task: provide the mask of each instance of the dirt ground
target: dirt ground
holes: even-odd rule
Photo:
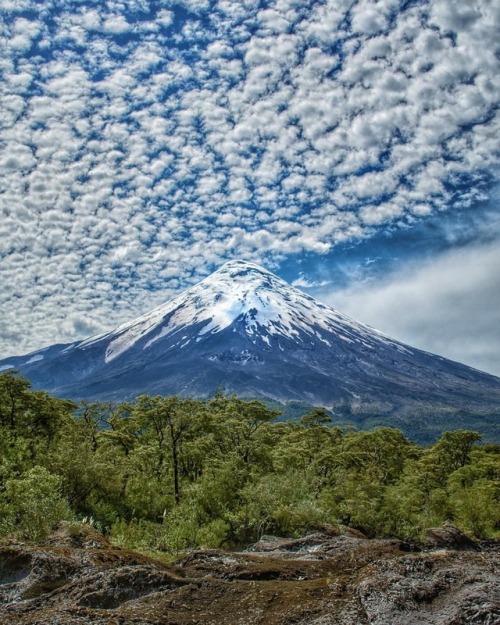
[[[481,548],[453,533],[453,528],[436,530],[425,547],[396,540],[369,540],[358,532],[329,530],[312,533],[298,540],[265,537],[244,552],[195,551],[178,563],[167,565],[142,555],[114,547],[89,527],[75,535],[62,528],[43,545],[35,546],[16,544],[0,547],[0,625],[393,625],[498,625],[500,621],[500,593],[498,545],[491,543]]]

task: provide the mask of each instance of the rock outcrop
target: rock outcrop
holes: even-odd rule
[[[459,550],[464,550],[479,551],[480,549],[479,545],[462,532],[455,526],[451,523],[445,522],[442,527],[436,528],[429,528],[426,533],[425,540],[425,546],[432,548],[443,548]]]
[[[500,622],[499,556],[495,549],[472,551],[444,548],[429,550],[397,540],[369,540],[358,532],[319,531],[296,540],[265,537],[244,552],[196,551],[174,565],[167,565],[142,555],[114,547],[91,529],[71,534],[61,530],[39,547],[17,544],[0,547],[0,623],[15,625],[255,625],[491,625]]]

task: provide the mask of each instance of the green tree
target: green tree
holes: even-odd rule
[[[43,467],[35,466],[18,478],[11,478],[5,482],[5,488],[0,500],[0,509],[3,517],[0,529],[3,533],[14,535],[24,539],[35,541],[45,538],[52,529],[62,520],[71,520],[73,516],[68,504],[61,494],[62,479],[58,476],[52,474]]]
[[[323,426],[330,424],[333,420],[331,416],[324,407],[319,407],[313,409],[309,412],[300,418],[300,423],[308,428]]]
[[[30,392],[31,385],[29,381],[19,375],[17,371],[13,370],[10,370],[0,373],[0,425],[9,427],[12,431],[17,433],[17,427],[21,425],[20,421],[29,408]]]
[[[159,396],[153,397],[143,395],[138,398],[134,408],[134,413],[149,433],[156,451],[156,469],[157,477],[161,478],[168,470],[168,461],[170,460],[173,478],[173,490],[175,503],[179,504],[181,498],[180,481],[181,455],[182,447],[185,442],[196,429],[196,417],[203,408],[203,404],[199,401],[188,399],[183,400],[177,397],[163,397]]]
[[[222,394],[218,394],[207,403],[207,409],[213,416],[212,424],[217,430],[217,437],[216,444],[221,454],[236,453],[244,463],[259,462],[259,453],[264,452],[264,440],[267,436],[266,426],[276,419],[282,412],[271,409],[258,400],[246,401],[234,396],[227,397]],[[260,457],[261,462],[264,457]]]
[[[448,481],[451,505],[456,523],[465,530],[479,538],[496,537],[500,531],[500,454],[494,453],[489,453],[484,449],[477,448],[471,451],[468,458],[469,462],[460,467],[450,474]]]

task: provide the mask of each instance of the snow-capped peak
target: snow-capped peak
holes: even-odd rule
[[[121,325],[113,332],[90,339],[79,345],[84,348],[98,341],[107,340],[106,361],[110,362],[142,339],[147,338],[142,349],[147,349],[162,338],[177,336],[180,348],[193,340],[197,342],[230,326],[238,320],[242,324],[247,335],[269,344],[269,336],[280,336],[300,341],[304,333],[329,345],[328,337],[322,335],[334,332],[347,342],[360,341],[360,335],[373,338],[373,331],[315,300],[265,269],[253,263],[233,259],[197,284],[163,305],[129,323]],[[185,329],[193,326],[197,328],[196,338]],[[376,333],[377,340],[389,340]]]
[[[435,405],[441,414],[443,406],[457,407],[484,406],[484,410],[498,407],[500,399],[500,380],[437,356],[408,347],[350,319],[291,286],[270,272],[252,263],[231,260],[214,273],[165,304],[109,333],[69,345],[53,345],[44,351],[0,361],[0,369],[17,368],[34,380],[39,388],[49,388],[66,397],[113,400],[128,399],[142,393],[210,397],[218,388],[245,397],[262,397],[285,402],[296,400],[323,406],[350,406],[355,414],[359,410],[378,411],[425,409]]]

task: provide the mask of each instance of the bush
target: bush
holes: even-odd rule
[[[3,513],[3,518],[0,527],[0,533],[23,539],[33,541],[43,540],[58,523],[64,520],[72,520],[74,517],[67,502],[61,495],[61,486],[62,478],[52,474],[43,467],[35,466],[19,478],[11,478],[5,482],[5,489],[1,499],[0,509]]]

